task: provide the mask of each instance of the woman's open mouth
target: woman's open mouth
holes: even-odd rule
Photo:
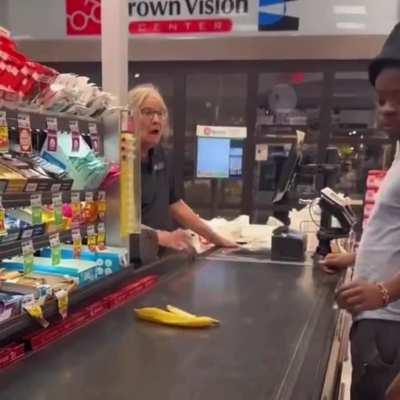
[[[148,132],[152,135],[156,136],[160,134],[160,129],[156,128],[149,131],[151,132]]]

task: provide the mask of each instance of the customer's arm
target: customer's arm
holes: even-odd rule
[[[398,374],[393,381],[387,390],[385,400],[399,400],[400,398],[400,374]]]
[[[329,253],[320,263],[322,269],[326,272],[330,274],[336,273],[349,267],[354,265],[356,255],[353,253]]]
[[[184,227],[190,229],[206,239],[212,243],[218,246],[225,247],[235,247],[236,244],[224,238],[214,231],[182,200],[180,200],[170,205],[171,216],[175,219],[174,220]]]
[[[347,285],[345,285],[338,289],[337,294],[337,299],[338,305],[353,314],[359,313],[363,311],[379,309],[390,303],[400,299],[400,273],[391,278],[383,282],[370,282],[363,280],[356,280]]]

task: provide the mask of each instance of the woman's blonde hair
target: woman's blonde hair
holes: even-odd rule
[[[149,98],[151,96],[157,98],[160,102],[165,112],[167,112],[167,108],[164,100],[158,88],[152,84],[142,84],[135,87],[129,91],[128,96],[128,106],[131,111],[135,114],[139,112],[141,107],[148,97]]]
[[[167,114],[167,122],[165,125],[165,132],[163,132],[163,135],[168,135],[169,128],[168,127],[168,109],[159,89],[154,85],[149,83],[145,84],[138,85],[129,91],[128,96],[128,106],[134,117],[138,117],[140,115],[140,111],[143,104],[149,97],[154,97],[158,99],[163,109]]]

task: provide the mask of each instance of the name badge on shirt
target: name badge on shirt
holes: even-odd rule
[[[164,162],[160,162],[155,164],[154,163],[153,170],[155,171],[159,171],[164,169],[165,168],[165,164]]]

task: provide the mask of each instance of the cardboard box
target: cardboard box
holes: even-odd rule
[[[128,265],[128,254],[126,249],[114,247],[107,247],[103,250],[97,250],[96,252],[92,252],[85,246],[83,245],[80,259],[83,260],[95,262],[97,266],[96,273],[96,278],[100,279],[111,274],[119,271],[124,267]],[[74,259],[73,249],[72,245],[62,245],[61,259]],[[50,257],[51,253],[50,248],[46,248],[41,251],[41,257]]]
[[[35,257],[34,262],[34,274],[54,275],[66,277],[69,277],[77,281],[79,286],[85,286],[97,280],[98,278],[96,272],[96,263],[92,261],[78,260],[68,260],[62,259],[60,264],[52,267],[50,258],[39,257]],[[0,268],[4,268],[8,270],[23,270],[23,262],[21,258],[18,257],[11,260],[5,260],[0,264]]]

